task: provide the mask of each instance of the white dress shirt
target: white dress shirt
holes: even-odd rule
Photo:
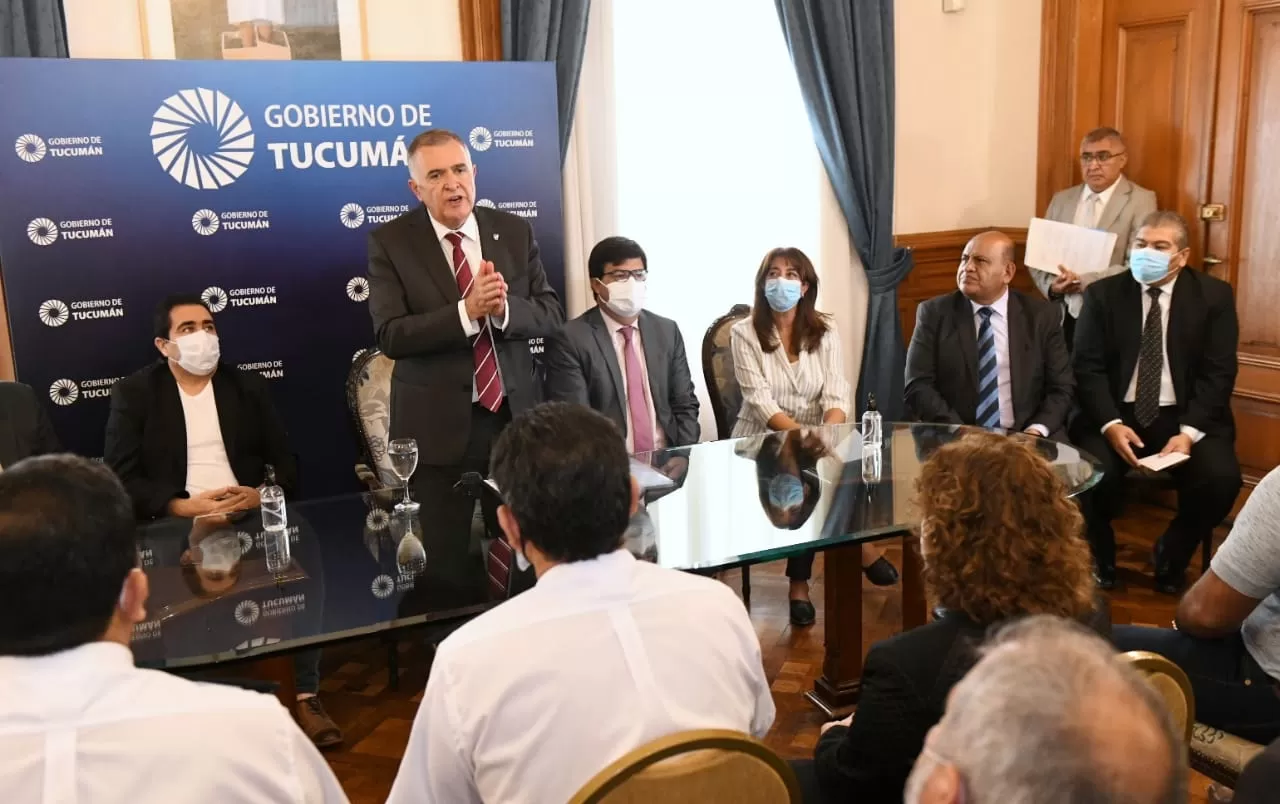
[[[474,213],[470,214],[458,230],[451,229],[434,219],[428,211],[428,215],[448,265],[456,281],[457,273],[453,257],[453,244],[445,238],[455,231],[462,236],[461,247],[474,279],[479,273],[483,257],[478,226]],[[480,322],[469,317],[466,311],[466,301],[465,296],[458,303],[459,318],[464,333],[469,337],[478,336],[481,330]],[[485,319],[490,326],[499,330],[505,330],[509,320],[509,306],[506,306],[501,320],[489,315]],[[497,361],[495,337],[495,364],[498,369],[499,382],[502,380],[500,363]],[[473,402],[478,399],[478,391],[475,387],[473,374]]]
[[[726,586],[712,580],[638,561],[624,549],[591,560],[557,565],[542,575],[534,588],[464,624],[440,645],[388,804],[467,804],[473,802],[562,804],[595,774],[631,750],[660,737],[683,730],[714,728],[738,730],[762,737],[771,725],[775,712],[757,638],[742,603]]]
[[[1086,185],[1083,187],[1073,222],[1076,225],[1091,228],[1096,228],[1107,205],[1114,194],[1121,177],[1117,177],[1116,181],[1101,192],[1095,193]]]
[[[602,308],[601,313],[611,338],[623,381],[624,402],[623,407],[626,418],[626,442],[628,453],[634,453],[634,426],[630,413],[627,379],[626,343],[625,336],[622,330],[625,325],[615,320]],[[654,449],[663,449],[666,445],[665,436],[657,421],[655,408],[649,383],[647,360],[639,327],[637,323],[632,334],[632,346],[637,352],[643,378],[645,400],[653,432]]]
[[[195,683],[164,672],[134,668],[130,650],[114,642],[95,642],[49,656],[0,658],[0,801],[28,804],[269,804],[348,801],[327,763],[274,697],[223,685]]]
[[[1177,406],[1177,401],[1168,354],[1168,330],[1173,289],[1177,283],[1179,277],[1175,276],[1171,282],[1158,288],[1161,292],[1157,299],[1160,305],[1163,355],[1159,397],[1159,406],[1164,407]],[[1141,360],[1138,362],[1122,401],[1132,405],[1136,400],[1136,392]],[[1148,294],[1151,285],[1141,284],[1142,317],[1140,323],[1140,329],[1145,326],[1146,318],[1150,311],[1152,300]],[[1179,431],[1191,437],[1194,442],[1198,442],[1204,435],[1202,431],[1188,425],[1182,425]],[[1105,424],[1101,429],[1104,433],[1114,424],[1122,421],[1117,419]]]
[[[186,492],[193,497],[210,490],[240,485],[230,465],[222,435],[212,380],[198,393],[192,396],[179,388],[185,422],[187,450]]]
[[[994,338],[998,372],[998,401],[1000,413],[1000,426],[1007,430],[1013,429],[1016,425],[1012,391],[1012,382],[1009,346],[1008,293],[1007,288],[1003,295],[989,306],[993,311],[990,320]],[[979,333],[982,320],[979,311],[983,306],[970,299],[973,310],[975,333]],[[1038,423],[1029,425],[1027,429],[1033,429],[1042,437],[1047,437],[1049,433],[1047,427]]]
[[[732,432],[735,437],[769,432],[768,420],[783,411],[800,425],[821,426],[824,413],[832,409],[842,409],[849,418],[852,414],[850,385],[845,377],[839,335],[833,319],[826,318],[827,329],[816,352],[801,351],[797,362],[791,363],[781,344],[770,353],[764,353],[750,318],[746,317],[731,327],[731,347],[736,377],[743,395],[743,405]]]

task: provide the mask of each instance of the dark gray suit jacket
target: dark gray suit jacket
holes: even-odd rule
[[[544,357],[547,372],[546,385],[548,399],[585,405],[607,416],[626,432],[626,406],[625,381],[602,311],[597,306],[573,320],[547,341]],[[662,428],[668,448],[698,443],[700,434],[699,407],[691,377],[682,336],[675,321],[642,310],[637,322],[644,350],[649,382],[658,426]]]
[[[60,452],[61,448],[44,406],[31,387],[17,382],[0,382],[0,466],[10,467],[27,457]]]
[[[391,385],[390,433],[392,438],[416,438],[422,464],[444,466],[460,463],[466,449],[471,425],[474,362],[472,340],[464,333],[457,308],[461,298],[451,265],[446,259],[424,206],[419,206],[372,231],[369,240],[370,311],[378,347],[396,362]],[[474,209],[483,255],[508,282],[508,322],[505,330],[492,328],[504,391],[511,415],[517,415],[539,402],[528,339],[551,335],[565,320],[557,295],[548,282],[530,223],[521,217],[484,207]]]
[[[908,413],[921,421],[974,425],[977,411],[977,340],[973,309],[969,299],[958,291],[923,302],[917,310],[915,327],[907,354],[905,396]],[[1047,427],[1051,437],[1062,438],[1074,397],[1075,381],[1060,323],[1060,312],[1056,306],[1010,289],[1008,305],[1010,362],[1015,429],[1022,430],[1034,423]]]

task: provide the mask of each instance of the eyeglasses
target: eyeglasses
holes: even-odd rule
[[[647,278],[647,269],[641,269],[639,270],[629,271],[623,270],[607,271],[603,273],[603,279],[605,283],[614,283],[624,281],[628,279],[634,279],[638,281],[645,281]]]
[[[1125,154],[1125,152],[1112,153],[1108,151],[1099,151],[1097,152],[1087,152],[1081,153],[1080,158],[1081,163],[1085,165],[1092,163],[1104,164],[1116,158]]]

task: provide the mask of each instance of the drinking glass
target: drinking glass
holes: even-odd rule
[[[415,439],[407,438],[391,440],[387,452],[393,472],[404,484],[404,499],[395,505],[395,511],[418,511],[419,504],[411,500],[409,493],[409,480],[416,469],[418,458],[418,446]]]

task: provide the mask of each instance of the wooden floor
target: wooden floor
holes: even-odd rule
[[[404,750],[425,682],[430,653],[427,647],[407,638],[400,643],[400,690],[389,690],[385,648],[377,641],[358,642],[326,650],[320,691],[328,709],[346,733],[346,744],[327,755],[353,804],[382,804],[389,791]],[[778,716],[765,741],[785,758],[810,757],[824,718],[801,697],[821,670],[823,637],[822,594],[822,557],[817,558],[812,593],[819,612],[815,627],[794,630],[788,623],[787,584],[780,562],[753,568],[751,617],[762,644],[766,674],[771,680]],[[1167,625],[1172,619],[1175,600],[1152,591],[1150,548],[1170,516],[1167,510],[1136,504],[1118,526],[1120,585],[1112,596],[1114,622]],[[864,593],[864,633],[867,646],[901,629],[901,606],[899,588],[881,589],[867,584]],[[1192,802],[1205,802],[1206,779],[1192,773]],[[888,542],[888,557],[900,567],[901,540]],[[734,589],[741,589],[736,570],[725,579]],[[1193,581],[1199,570],[1198,557],[1188,578]]]

